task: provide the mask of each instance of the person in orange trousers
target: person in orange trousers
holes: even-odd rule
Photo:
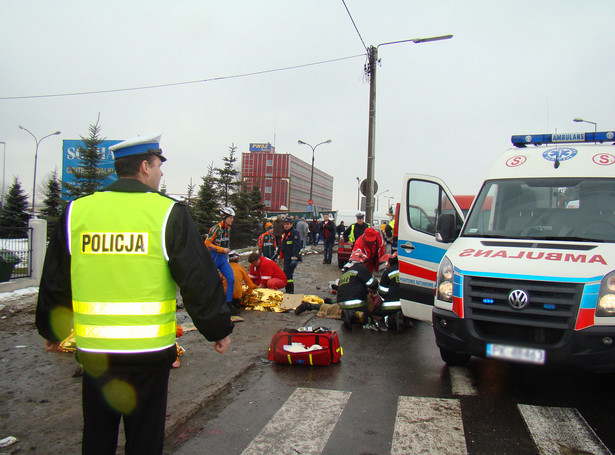
[[[234,279],[234,284],[232,304],[236,311],[240,309],[239,303],[243,293],[242,286],[244,283],[248,287],[250,292],[258,286],[250,279],[247,271],[239,262],[239,254],[235,251],[231,251],[229,254],[229,262],[233,271]],[[226,290],[227,286],[226,278],[222,277],[224,289]]]

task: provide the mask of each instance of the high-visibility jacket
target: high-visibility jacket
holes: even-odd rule
[[[348,241],[354,243],[356,239],[358,239],[364,233],[366,229],[370,227],[370,223],[357,224],[359,223],[353,223],[347,230],[349,233],[348,237]]]
[[[75,337],[77,348],[83,351],[126,353],[138,353],[159,351],[175,344],[176,322],[176,284],[171,276],[166,258],[165,239],[166,221],[175,202],[171,199],[156,193],[109,192],[101,192],[73,201],[69,209],[68,230],[70,236],[71,274]]]

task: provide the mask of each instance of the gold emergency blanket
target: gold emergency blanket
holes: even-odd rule
[[[284,296],[284,293],[280,291],[269,289],[259,288],[255,289],[254,288],[250,294],[246,294],[247,286],[243,286],[244,292],[241,303],[246,306],[246,310],[281,312],[287,311],[280,307]]]
[[[254,289],[250,292],[248,286],[243,286],[243,294],[241,304],[244,305],[246,310],[277,312],[286,312],[293,309],[291,308],[284,308],[281,306],[284,299],[284,295],[283,291],[260,288]],[[301,301],[313,304],[325,303],[320,297],[313,295],[304,295]]]
[[[68,337],[63,340],[60,344],[58,350],[60,352],[70,352],[74,353],[76,350],[76,343],[74,333],[74,332],[71,328],[71,331]]]

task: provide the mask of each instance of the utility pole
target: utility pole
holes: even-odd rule
[[[444,35],[435,37],[423,38],[417,38],[392,42],[382,43],[377,46],[370,46],[368,49],[368,64],[365,70],[370,79],[369,123],[368,142],[367,173],[367,187],[365,192],[366,196],[366,211],[365,222],[373,224],[375,182],[374,172],[375,152],[375,129],[376,107],[376,69],[378,62],[378,46],[413,42],[415,44],[451,39],[454,35]]]
[[[370,79],[369,117],[368,144],[367,169],[367,182],[365,194],[366,195],[365,220],[369,225],[373,224],[374,204],[374,185],[375,139],[375,128],[376,124],[375,120],[376,112],[376,69],[378,61],[378,48],[374,46],[370,46],[368,50],[369,51],[368,60],[368,67],[366,71],[368,72]]]

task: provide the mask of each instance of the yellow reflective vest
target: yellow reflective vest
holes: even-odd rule
[[[165,240],[166,221],[174,204],[173,200],[156,193],[99,192],[74,201],[69,208],[68,223],[69,244],[71,257],[71,275],[75,338],[78,349],[91,352],[138,353],[162,350],[174,344],[176,335],[176,283],[171,277],[166,257]]]

